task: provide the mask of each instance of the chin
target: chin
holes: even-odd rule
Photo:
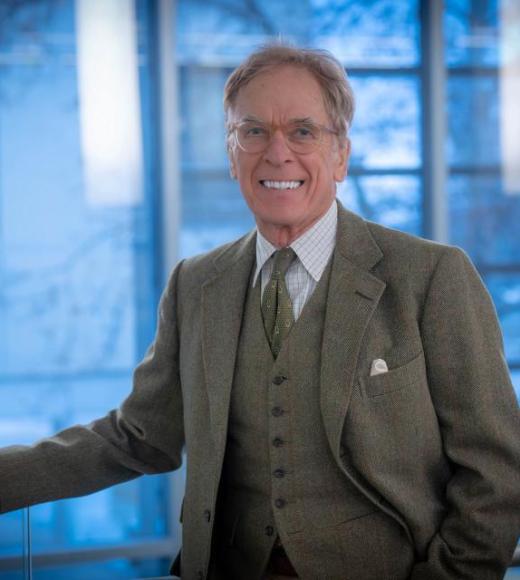
[[[302,221],[300,213],[296,207],[282,207],[266,212],[262,215],[259,216],[263,222],[273,227],[286,227],[288,228],[297,227]]]

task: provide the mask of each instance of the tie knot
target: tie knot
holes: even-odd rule
[[[294,259],[296,255],[293,249],[289,247],[275,251],[274,255],[273,270],[273,276],[276,277],[284,276],[287,270]]]

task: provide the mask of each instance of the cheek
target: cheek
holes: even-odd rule
[[[240,184],[246,186],[249,188],[253,185],[254,179],[253,177],[255,166],[256,165],[254,160],[235,156],[234,159],[233,166],[235,170],[236,176]]]
[[[334,180],[334,176],[335,166],[332,164],[331,159],[323,159],[323,158],[313,163],[311,167],[308,167],[308,172],[315,187],[322,188],[326,184]]]

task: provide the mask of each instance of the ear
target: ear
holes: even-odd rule
[[[346,138],[344,143],[339,143],[337,151],[337,161],[333,177],[336,182],[342,182],[345,178],[347,174],[348,164],[350,156],[351,150],[351,144],[350,139]]]
[[[237,179],[237,175],[235,161],[234,157],[233,152],[232,150],[228,150],[228,156],[230,165],[229,166],[230,175],[232,179]]]
[[[229,135],[226,144],[228,158],[229,160],[229,167],[230,175],[232,179],[237,179],[236,163],[235,156],[236,149],[232,140]]]

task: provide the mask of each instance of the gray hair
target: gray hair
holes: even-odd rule
[[[232,72],[226,83],[224,90],[224,107],[227,128],[229,132],[229,113],[235,104],[239,91],[259,74],[281,66],[289,65],[303,68],[312,74],[320,85],[326,109],[333,127],[343,142],[346,138],[354,116],[354,96],[344,68],[341,64],[330,52],[320,49],[303,49],[283,44],[270,44],[262,47],[254,52]]]

